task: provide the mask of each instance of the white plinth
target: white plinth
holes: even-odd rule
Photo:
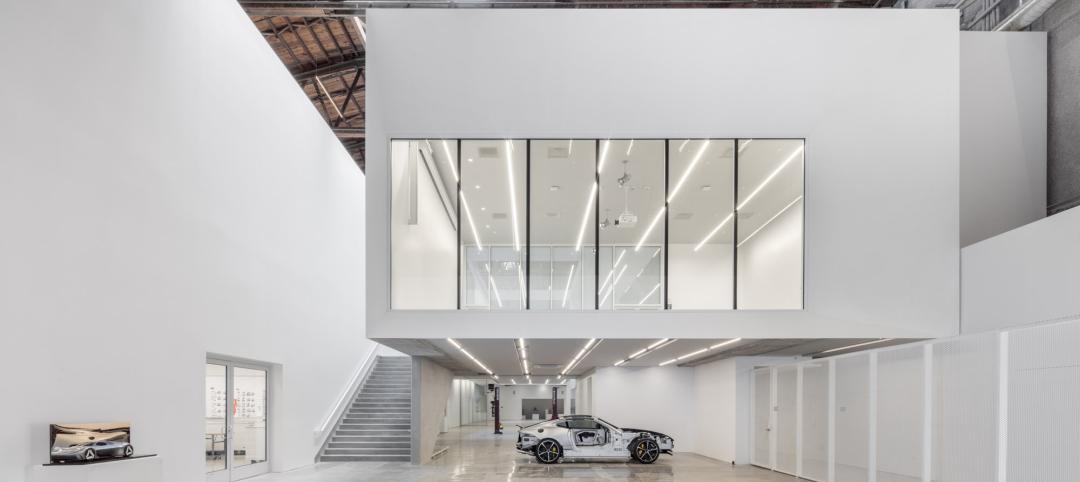
[[[83,465],[51,465],[45,466],[39,465],[31,468],[30,481],[35,482],[158,482],[162,480],[161,459],[157,456],[149,456],[140,458],[126,459]]]

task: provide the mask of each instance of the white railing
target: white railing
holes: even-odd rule
[[[784,365],[755,369],[751,379],[751,460],[755,465],[822,482],[894,482],[898,481],[949,482],[1040,482],[1080,480],[1080,357],[1080,320],[1071,320],[921,342]]]
[[[342,390],[331,409],[314,430],[315,445],[319,448],[315,456],[317,460],[335,428],[337,422],[353,400],[377,361],[377,354],[381,345],[374,343],[367,356],[363,358],[354,371],[349,382]]]

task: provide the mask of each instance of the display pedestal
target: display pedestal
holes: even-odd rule
[[[30,482],[161,482],[162,476],[161,459],[155,455],[143,457],[105,461],[91,464],[71,464],[41,465],[32,467],[30,473]]]

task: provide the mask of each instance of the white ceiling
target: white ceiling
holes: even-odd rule
[[[866,339],[746,339],[676,362],[674,366],[690,366],[733,356],[809,356],[831,349],[848,346],[872,340]],[[586,344],[589,339],[525,339],[526,349],[534,382],[543,381],[536,378],[556,377]],[[467,351],[501,378],[516,377],[519,383],[523,382],[521,360],[515,345],[515,339],[454,339]],[[658,341],[657,339],[601,339],[568,375],[580,375],[598,367],[607,367]],[[622,365],[626,367],[639,367],[656,366],[663,362],[729,340],[725,339],[677,339]],[[407,353],[430,356],[460,375],[477,375],[484,372],[464,354],[445,339],[423,340],[431,350],[418,353],[405,349]],[[876,348],[907,342],[912,340],[894,340],[856,349]],[[398,348],[391,339],[383,341]]]
[[[611,140],[604,155],[606,141],[582,140],[535,140],[531,142],[531,204],[526,206],[526,140],[464,140],[461,146],[460,176],[465,203],[462,210],[463,241],[472,244],[473,238],[465,207],[474,221],[482,244],[513,245],[514,211],[516,207],[518,243],[525,243],[525,209],[531,209],[531,238],[536,244],[576,245],[587,210],[593,209],[590,195],[594,180],[594,166],[598,153],[603,158],[600,187],[600,219],[612,222],[628,208],[637,218],[636,226],[601,229],[601,244],[636,245],[664,203],[664,140]],[[672,140],[668,142],[669,155],[668,192],[674,191],[691,164],[695,166],[670,202],[669,243],[698,243],[732,211],[734,140]],[[802,194],[802,156],[781,171],[740,211],[740,239],[757,229]],[[803,144],[801,140],[756,139],[751,141],[740,141],[739,186],[740,201],[746,197]],[[431,140],[418,143],[432,155],[447,193],[453,197],[456,187],[452,164],[456,164],[457,140]],[[730,243],[733,230],[730,222],[708,242]],[[592,224],[596,213],[589,212],[582,244],[592,244],[595,236]],[[665,235],[662,221],[649,234],[648,244],[659,244]],[[617,181],[626,171],[630,176],[627,191],[619,187]],[[509,202],[511,173],[515,186],[515,203]],[[511,145],[511,163],[507,163],[507,145]]]

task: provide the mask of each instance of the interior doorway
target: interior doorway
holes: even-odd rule
[[[205,373],[205,455],[207,482],[225,482],[238,480],[269,472],[268,449],[269,431],[267,414],[270,401],[268,395],[269,367],[261,365],[214,358],[207,358]]]

